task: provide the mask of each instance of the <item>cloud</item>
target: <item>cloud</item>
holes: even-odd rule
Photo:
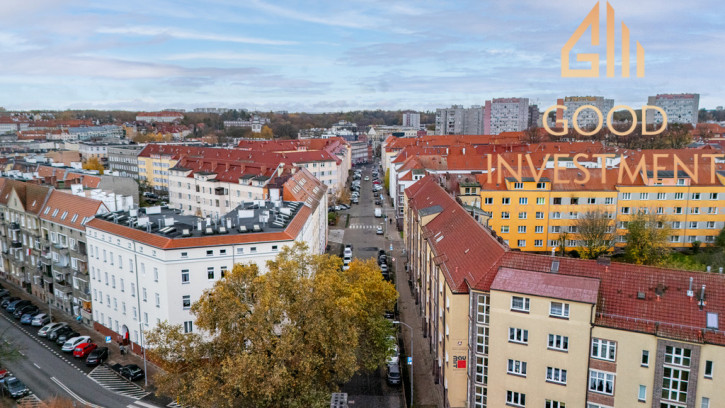
[[[136,26],[128,27],[101,27],[95,31],[102,34],[115,34],[137,36],[158,36],[169,37],[178,39],[211,41],[253,44],[264,45],[293,45],[298,43],[294,41],[275,40],[259,38],[198,32],[187,30],[182,30],[170,27]]]

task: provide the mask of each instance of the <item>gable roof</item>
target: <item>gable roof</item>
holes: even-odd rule
[[[82,231],[85,229],[84,220],[85,222],[99,213],[108,211],[108,208],[100,201],[84,197],[78,196],[59,190],[54,190],[45,204],[40,216],[41,219],[66,226],[67,227]],[[60,211],[55,212],[56,209]],[[65,217],[62,215],[66,213]]]

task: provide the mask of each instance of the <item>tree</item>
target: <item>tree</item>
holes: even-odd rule
[[[540,143],[543,138],[540,129],[534,125],[524,130],[524,139],[527,143],[532,144]]]
[[[715,239],[714,246],[721,249],[721,250],[725,250],[725,228],[723,228]]]
[[[384,181],[384,187],[385,191],[391,191],[389,190],[390,180],[390,168],[386,169]]]
[[[182,405],[200,407],[329,407],[329,394],[360,370],[373,370],[384,363],[392,344],[388,337],[392,332],[391,324],[383,317],[385,311],[393,307],[397,294],[393,285],[383,280],[374,260],[362,261],[354,260],[347,271],[342,271],[342,262],[339,257],[328,255],[309,255],[304,244],[298,243],[283,249],[275,259],[267,262],[268,272],[263,275],[256,264],[239,264],[211,289],[206,291],[191,309],[196,318],[195,325],[198,330],[184,335],[182,328],[163,322],[146,336],[150,352],[163,369],[155,378],[159,393],[179,399]]]
[[[349,205],[351,200],[351,196],[349,191],[346,189],[342,189],[338,195],[337,199],[337,203],[347,204]]]
[[[670,232],[670,228],[663,217],[651,212],[647,214],[641,211],[631,216],[628,222],[626,238],[627,244],[625,248],[625,256],[628,261],[636,264],[655,265],[665,262],[670,251],[668,244]]]
[[[261,130],[259,137],[263,139],[273,139],[274,135],[272,130],[269,126],[265,125],[264,125]]]
[[[585,259],[594,259],[608,252],[614,247],[616,236],[613,219],[609,217],[609,213],[600,209],[588,211],[575,221],[581,244],[578,249],[580,256]]]
[[[82,165],[83,169],[90,170],[98,170],[101,175],[105,174],[104,173],[104,167],[96,157],[91,157]]]

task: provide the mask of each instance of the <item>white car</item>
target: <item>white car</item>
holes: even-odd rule
[[[352,254],[352,251],[350,247],[346,247],[344,250],[344,257],[347,258],[351,258]]]
[[[388,357],[387,362],[388,365],[394,365],[399,363],[399,351],[397,342],[394,337],[391,337],[394,343],[391,349],[392,352],[390,356]]]
[[[383,227],[382,226],[378,226],[376,232],[377,235],[383,235],[384,233],[383,231]]]
[[[364,180],[367,181],[371,180],[370,179],[369,176],[365,176]]]
[[[70,339],[63,344],[62,351],[65,352],[72,352],[75,348],[78,345],[84,343],[91,342],[91,340],[90,336],[78,336],[80,337],[75,337]]]
[[[62,326],[67,326],[67,323],[61,323],[57,322],[55,323],[50,323],[39,329],[38,334],[41,337],[47,337],[48,333],[49,333],[53,330]]]
[[[32,326],[39,327],[44,325],[50,323],[50,316],[44,313],[40,313],[32,318],[31,323]]]

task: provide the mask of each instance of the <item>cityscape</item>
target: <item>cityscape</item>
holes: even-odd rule
[[[163,408],[369,407],[724,408],[725,316],[725,98],[712,69],[722,56],[705,46],[722,33],[716,4],[674,5],[563,2],[548,9],[533,3],[439,4],[356,2],[346,9],[325,1],[313,6],[255,1],[242,5],[214,0],[207,7],[171,1],[154,4],[24,4],[10,0],[0,37],[9,64],[0,79],[6,87],[0,102],[0,407]],[[446,37],[428,29],[453,20],[461,22]],[[696,23],[695,11],[709,16],[697,32],[673,32]],[[658,20],[680,19],[657,38]],[[549,28],[536,26],[538,17],[553,19]]]

